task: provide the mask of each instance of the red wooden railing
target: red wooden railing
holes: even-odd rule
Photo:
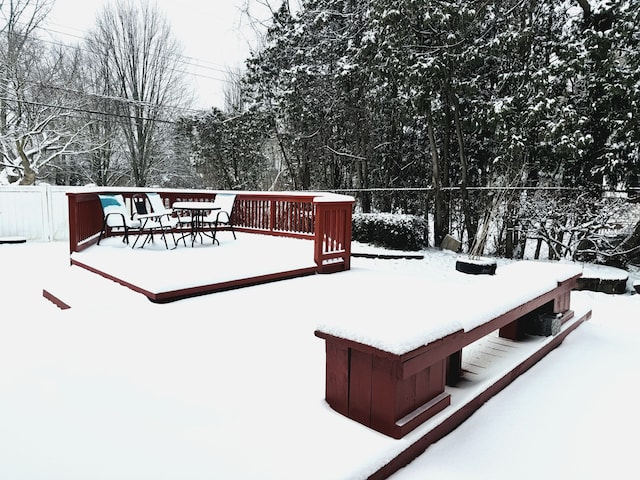
[[[237,231],[314,240],[314,260],[320,273],[349,269],[351,250],[351,218],[354,201],[352,197],[327,193],[305,192],[223,192],[237,194],[232,215],[233,226]],[[128,188],[85,188],[67,193],[69,210],[69,236],[70,252],[80,251],[96,243],[102,228],[103,216],[97,193],[120,193],[131,208],[131,198],[134,194],[149,191],[159,192],[167,208],[177,201],[212,201],[219,192],[208,190],[188,190]]]

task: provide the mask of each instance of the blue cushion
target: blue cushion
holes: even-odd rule
[[[115,196],[107,195],[99,195],[100,200],[103,208],[109,207],[110,206],[114,206],[118,207],[122,205]]]

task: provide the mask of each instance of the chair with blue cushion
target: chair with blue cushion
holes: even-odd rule
[[[126,204],[122,195],[108,195],[98,194],[100,200],[103,212],[103,224],[98,241],[98,245],[103,238],[113,230],[123,231],[123,242],[129,244],[129,234],[131,230],[139,230],[141,226],[141,222],[137,219],[133,219],[131,214]]]

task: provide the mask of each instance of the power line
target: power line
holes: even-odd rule
[[[218,63],[212,62],[194,57],[185,55],[176,55],[177,60],[186,65],[194,66],[194,67],[221,73],[228,73],[230,69],[226,66]],[[48,27],[38,26],[37,29],[50,33],[55,33],[72,37],[84,42],[88,41],[87,40],[86,36],[82,36],[76,35],[62,31],[49,28]],[[66,26],[54,23],[54,25],[58,25],[64,28],[70,28]],[[52,41],[52,43],[56,43],[60,45],[68,45],[66,44]],[[215,80],[220,80],[217,78],[211,78]]]
[[[128,104],[138,106],[152,108],[159,108],[168,110],[181,111],[193,114],[201,113],[201,110],[188,108],[179,106],[167,105],[160,105],[147,101],[139,100],[135,100],[123,97],[95,93],[89,92],[85,92],[67,87],[63,87],[52,85],[43,84],[39,82],[31,81],[28,80],[25,82],[30,83],[45,89],[59,90],[64,92],[78,95]]]
[[[226,66],[218,63],[196,58],[194,57],[183,55],[177,55],[177,57],[185,59],[182,63],[193,65],[201,68],[219,72],[226,73],[227,71]],[[55,33],[72,37],[82,41],[86,41],[87,40],[85,36],[81,36],[41,26],[35,27],[49,33]],[[58,25],[64,28],[72,28],[67,26],[59,24],[53,23],[54,25]],[[195,61],[199,63],[196,64],[192,64],[191,61]],[[207,66],[203,64],[209,64],[213,66]],[[66,45],[65,43],[60,45]]]
[[[177,121],[158,118],[152,118],[128,115],[111,112],[107,112],[77,107],[59,105],[49,104],[41,102],[37,102],[21,99],[13,99],[5,97],[0,97],[0,101],[12,102],[41,107],[51,108],[76,112],[121,118],[135,120],[140,120],[170,124],[175,124]],[[160,108],[164,108],[159,106],[158,106]]]
[[[229,73],[229,69],[222,65],[193,57],[184,55],[176,55],[176,59],[182,64],[220,73]],[[59,41],[43,39],[38,39],[41,41],[59,46],[71,48],[76,48],[86,53],[86,49],[64,43]],[[38,29],[51,33],[56,33],[71,36],[85,42],[86,38],[47,28],[38,25]],[[205,77],[213,80],[226,81],[226,80],[215,77]],[[184,73],[190,74],[190,72],[181,72]],[[207,66],[206,64],[214,65],[212,66]]]
[[[129,104],[165,109],[192,114],[202,112],[208,109],[193,109],[184,107],[155,105],[148,102],[137,101],[126,98],[75,90],[71,88],[57,85],[29,82],[43,88],[58,90],[77,95],[88,96],[113,101],[117,101]],[[56,38],[56,34],[71,37],[83,42],[88,42],[86,32],[82,32],[82,36],[60,30],[39,25],[35,27],[46,33],[50,38],[37,37],[33,40],[46,43],[67,49],[76,49],[81,52],[88,53],[88,51],[80,45],[69,44]],[[167,59],[173,59],[181,65],[211,72],[223,73],[227,75],[233,75],[233,71],[218,64],[192,57],[179,54],[169,53]],[[184,75],[234,85],[234,80],[230,78],[222,78],[184,69],[171,68],[170,71]],[[103,114],[110,116],[115,115],[105,112],[99,112],[85,108],[67,107],[56,105],[50,105],[38,102],[24,100],[23,103],[52,108],[59,108],[86,113]],[[63,28],[73,28],[53,22],[53,24]],[[19,101],[15,99],[5,98],[5,101]]]
[[[216,67],[211,67],[194,62],[210,63],[213,65],[218,65],[211,62],[207,62],[193,57],[181,55],[174,55],[177,61],[184,65],[220,73],[229,74],[229,70]],[[200,74],[183,70],[174,70],[176,72],[220,82],[225,83],[233,83],[227,79]],[[59,41],[40,38],[38,40],[46,43],[66,48],[74,48],[80,51],[87,53],[87,50],[78,46],[70,45]],[[55,32],[65,34],[64,32],[59,32],[42,27],[39,26],[38,29],[46,31],[50,33]],[[74,36],[75,37],[86,42],[86,38]]]
[[[185,67],[192,67],[225,74],[231,76],[232,72],[229,70],[225,70],[213,66],[201,65],[200,62],[205,63],[215,64],[192,57],[182,55],[172,54],[166,57],[169,59],[174,59]],[[171,68],[170,71],[194,78],[199,78],[229,85],[233,85],[235,80],[228,78],[223,78],[190,71],[186,68],[185,69]],[[56,40],[43,38],[37,38],[37,40],[46,43],[60,47],[70,49],[76,49],[85,53],[89,53],[86,49],[78,45],[71,45],[67,43]],[[132,102],[132,100],[121,97],[107,97],[103,95],[92,93],[74,92],[85,95],[90,95],[111,100],[117,100],[125,102]],[[180,109],[190,114],[199,112],[208,109],[189,109],[181,107],[168,107],[175,109]],[[71,35],[59,31],[39,26],[37,28],[50,34],[55,33]],[[48,88],[71,91],[70,89],[54,85],[40,85]],[[76,38],[82,41],[87,41],[85,37],[70,35]]]

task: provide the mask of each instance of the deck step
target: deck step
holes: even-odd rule
[[[79,307],[84,307],[94,310],[107,302],[111,298],[128,294],[128,289],[115,282],[80,267],[71,266],[66,269],[56,271],[55,275],[45,280],[43,287],[43,297],[47,299],[62,310]]]

